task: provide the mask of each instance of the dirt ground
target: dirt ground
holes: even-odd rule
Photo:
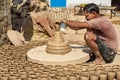
[[[120,26],[120,20],[115,20],[111,22],[114,24],[119,24]]]

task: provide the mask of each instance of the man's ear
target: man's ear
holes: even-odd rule
[[[97,14],[95,11],[91,12],[95,15]]]

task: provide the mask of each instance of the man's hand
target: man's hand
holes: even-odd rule
[[[55,23],[58,24],[63,23],[61,22],[65,23],[68,21],[65,19],[61,20],[56,20]]]
[[[65,19],[60,22],[62,22],[66,23],[68,21]]]

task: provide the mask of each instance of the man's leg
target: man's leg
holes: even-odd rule
[[[96,57],[96,58],[95,62],[96,61],[104,62],[104,61],[100,53],[97,45],[95,41],[96,39],[96,35],[91,32],[86,32],[84,37],[86,42],[88,46],[92,51]]]

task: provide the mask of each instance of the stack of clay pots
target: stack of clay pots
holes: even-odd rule
[[[65,19],[70,20],[74,20],[81,21],[81,16],[74,16],[74,14],[73,9],[69,8],[71,9],[67,8],[69,9],[63,9],[59,8],[55,9],[57,8],[52,9],[52,7],[49,11],[50,15],[51,15],[53,20],[61,20]],[[68,14],[69,14],[69,15],[68,16]]]
[[[26,57],[26,52],[30,49],[39,45],[43,43],[39,42],[41,43],[34,42],[36,43],[31,43],[28,45],[23,46],[21,47],[9,46],[3,45],[5,46],[0,47],[0,80],[120,80],[120,65],[102,66],[104,65],[96,65],[92,63],[82,63],[73,65],[71,64],[67,64],[63,66],[61,65],[54,65],[56,66],[50,65],[44,65],[40,63],[36,63],[31,61],[28,61]]]

